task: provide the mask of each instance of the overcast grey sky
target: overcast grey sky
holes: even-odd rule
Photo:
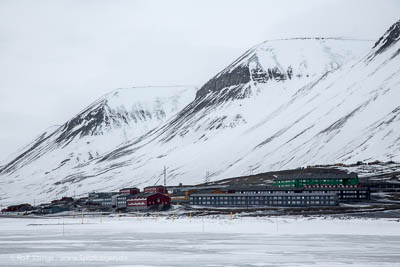
[[[187,84],[200,86],[251,46],[268,39],[309,36],[331,37],[335,36],[369,39],[376,39],[392,24],[400,18],[400,0],[294,0],[290,1],[224,0],[191,0],[95,1],[36,1],[0,0],[0,160],[30,141],[49,126],[63,123],[91,102],[106,92],[116,88],[146,85],[168,85]]]

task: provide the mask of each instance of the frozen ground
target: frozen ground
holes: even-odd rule
[[[354,266],[400,266],[400,221],[391,219],[362,219],[282,218],[241,218],[230,220],[228,216],[217,219],[185,218],[178,219],[131,217],[111,217],[101,218],[97,217],[85,218],[83,225],[80,217],[72,218],[25,219],[7,218],[0,218],[0,266]]]

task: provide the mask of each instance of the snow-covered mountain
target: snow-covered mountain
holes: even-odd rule
[[[82,164],[45,170],[38,163],[46,152],[35,157],[23,155],[4,167],[0,177],[0,190],[2,199],[43,199],[69,195],[76,191],[78,195],[93,190],[112,190],[129,185],[142,186],[161,182],[163,165],[167,166],[169,184],[202,182],[207,171],[212,180],[258,172],[299,167],[314,164],[346,163],[361,160],[400,160],[400,105],[397,100],[400,96],[400,46],[397,22],[375,43],[368,41],[315,38],[303,38],[268,41],[254,47],[211,79],[197,91],[195,99],[174,116],[158,127],[114,148],[102,150],[98,157],[89,158]],[[90,137],[94,136],[83,127],[78,134]],[[65,139],[76,136],[72,125]],[[33,147],[32,151],[41,151]]]
[[[10,190],[12,184],[17,181],[26,182],[31,186],[35,184],[49,183],[56,178],[47,176],[57,170],[67,173],[79,168],[105,152],[113,149],[118,145],[140,136],[152,130],[173,116],[194,99],[197,88],[189,86],[166,86],[162,87],[145,87],[123,88],[111,91],[100,98],[61,126],[53,126],[41,134],[32,142],[18,151],[10,161],[5,164],[0,171],[3,174],[14,177],[10,183],[4,183],[4,179],[0,180],[2,192]],[[30,175],[25,175],[26,171]]]

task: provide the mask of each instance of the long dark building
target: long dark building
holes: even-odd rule
[[[253,186],[247,187],[229,187],[224,190],[229,193],[250,194],[263,194],[284,193],[288,194],[299,193],[312,193],[316,194],[333,193],[338,195],[338,199],[342,202],[347,202],[369,200],[370,198],[370,191],[369,187],[361,187],[357,186],[345,187],[342,186],[338,187],[313,187],[295,188],[291,187],[286,188],[280,187]]]
[[[212,206],[219,207],[223,206],[230,207],[248,207],[271,206],[301,207],[304,206],[337,206],[339,203],[337,194],[333,193],[295,193],[273,192],[275,193],[263,194],[241,193],[211,194],[198,194],[198,193],[190,195],[190,205]]]
[[[355,173],[320,173],[312,174],[307,173],[298,175],[281,175],[277,177],[274,182],[274,186],[237,186],[221,187],[217,190],[200,190],[195,193],[190,195],[190,205],[239,207],[262,206],[275,206],[290,207],[313,206],[335,206],[342,202],[366,201],[370,199],[370,191],[369,187],[361,187],[358,182],[358,175]]]

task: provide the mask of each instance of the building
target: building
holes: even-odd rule
[[[370,181],[362,184],[362,186],[368,187],[374,192],[396,192],[400,191],[400,182],[395,181],[397,182],[378,181]]]
[[[274,206],[293,207],[316,206],[337,206],[339,203],[337,194],[333,193],[295,193],[273,192],[275,193],[267,194],[231,193],[221,194],[194,194],[190,195],[190,205],[195,205],[219,207],[257,207]]]
[[[112,199],[112,207],[119,209],[123,209],[126,208],[126,201],[128,198],[132,198],[134,196],[138,194],[133,195],[127,194],[119,194],[117,195],[113,195],[111,199]]]
[[[157,192],[163,194],[168,194],[168,192],[167,188],[161,185],[156,185],[158,186],[149,186],[144,188],[144,192],[147,193],[153,193]]]
[[[180,184],[176,186],[166,186],[166,190],[167,189],[169,193],[173,194],[181,192],[184,192],[197,189],[200,187],[196,185],[183,185],[182,183],[178,183]]]
[[[298,188],[307,187],[324,187],[328,186],[335,187],[339,187],[354,186],[358,185],[358,175],[355,173],[346,174],[348,173],[305,173],[307,174],[283,175],[279,175],[274,181],[273,185],[277,187],[294,187]]]
[[[135,187],[131,188],[124,188],[119,190],[120,194],[130,195],[134,195],[140,193],[140,189]]]
[[[41,208],[39,212],[41,214],[51,214],[58,213],[71,210],[67,207],[62,205],[49,205]]]
[[[171,203],[174,204],[184,204],[189,203],[189,191],[183,192],[185,191],[180,191],[182,192],[176,192],[168,195],[171,199]]]
[[[33,208],[30,204],[26,203],[23,204],[13,205],[1,210],[1,212],[22,212],[31,211]]]
[[[321,193],[332,193],[337,194],[339,202],[344,202],[365,201],[370,200],[370,188],[368,187],[359,187],[355,186],[353,187],[347,187],[325,188],[304,188],[303,192],[316,193],[316,192]]]
[[[368,187],[352,186],[342,187],[314,187],[292,188],[276,187],[256,186],[242,187],[228,187],[223,190],[228,193],[249,194],[265,194],[284,193],[288,194],[299,193],[322,194],[333,193],[338,195],[338,200],[341,202],[350,202],[357,201],[370,200],[370,188]]]
[[[74,202],[74,199],[71,197],[67,197],[65,196],[60,199],[54,200],[51,201],[52,204],[62,203],[60,204],[65,203],[69,203]]]
[[[99,205],[103,207],[111,208],[112,206],[112,196],[119,194],[118,192],[93,192],[88,194],[88,203],[91,204]]]
[[[160,209],[158,210],[169,208],[170,206],[171,201],[170,197],[164,194],[157,192],[148,192],[146,193],[142,193],[138,194],[126,199],[126,208],[130,210],[156,209]]]

